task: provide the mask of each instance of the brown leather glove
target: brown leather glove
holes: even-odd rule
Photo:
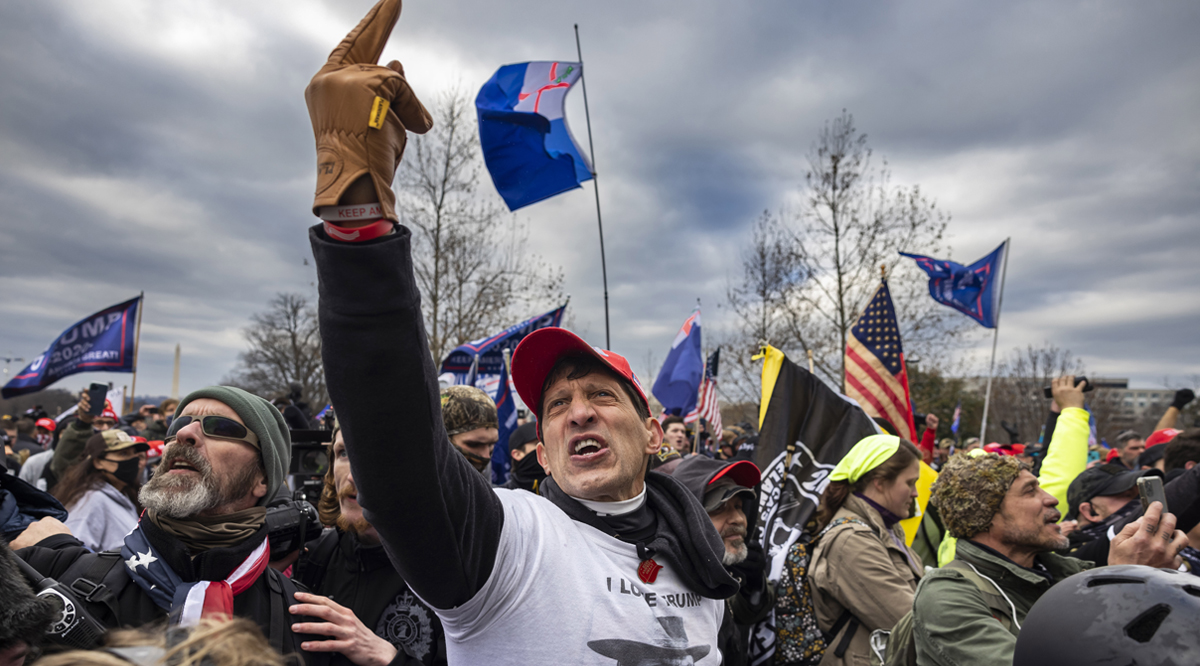
[[[386,68],[376,64],[401,11],[401,0],[381,0],[331,53],[326,64],[317,72],[306,89],[305,96],[316,140],[318,172],[314,203],[314,215],[321,206],[335,206],[346,188],[364,174],[369,174],[379,198],[384,217],[396,221],[395,198],[391,186],[406,143],[406,129],[422,134],[432,128],[432,118],[406,82],[401,64],[393,60]]]

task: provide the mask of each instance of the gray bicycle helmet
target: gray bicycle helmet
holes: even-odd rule
[[[1040,598],[1027,615],[1017,642],[1013,663],[1025,666],[1067,666],[1105,664],[1116,666],[1153,664],[1160,665],[1193,665],[1200,662],[1200,578],[1182,572],[1132,565],[1119,565],[1099,568],[1074,575],[1055,585]]]

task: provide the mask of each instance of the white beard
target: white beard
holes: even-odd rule
[[[164,473],[155,475],[139,492],[139,501],[145,507],[171,518],[182,519],[216,507],[220,502],[220,495],[215,485],[207,482],[209,478],[192,479],[190,484],[185,484],[182,478],[178,482]]]
[[[739,564],[745,560],[748,556],[748,548],[743,540],[742,545],[732,552],[726,548],[722,558],[722,565],[729,566]]]

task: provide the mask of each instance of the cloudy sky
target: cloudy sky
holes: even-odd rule
[[[728,326],[722,300],[756,215],[794,199],[811,143],[824,123],[847,108],[900,185],[917,184],[951,214],[952,258],[968,263],[1013,237],[1000,349],[1050,341],[1081,356],[1096,375],[1126,376],[1147,387],[1200,370],[1200,38],[1200,5],[1193,3],[756,2],[412,2],[406,7],[383,59],[402,59],[414,89],[429,104],[454,85],[475,91],[501,63],[574,58],[573,22],[581,25],[605,222],[614,348],[644,367],[648,352],[661,360],[696,298],[702,298],[707,327]],[[302,92],[331,49],[371,6],[372,1],[56,0],[6,0],[0,12],[0,355],[32,358],[67,325],[88,313],[146,291],[138,394],[168,393],[174,345],[183,344],[183,389],[214,383],[231,369],[243,344],[240,331],[277,291],[315,293],[306,237],[314,179],[314,149]],[[594,204],[589,186],[518,212],[532,231],[532,250],[564,267],[576,325],[593,343],[604,344]],[[574,92],[567,107],[578,138],[585,139],[581,98]],[[93,378],[77,375],[59,384],[74,389]]]

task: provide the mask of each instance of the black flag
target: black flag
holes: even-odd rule
[[[769,561],[768,578],[778,581],[787,552],[800,536],[807,521],[813,514],[835,465],[861,439],[879,432],[875,424],[858,405],[833,390],[806,370],[787,359],[781,351],[768,347],[765,354],[763,374],[764,391],[765,412],[762,416],[758,443],[753,460],[762,472],[758,525],[754,539],[763,544]],[[764,664],[772,658],[774,647],[773,617],[754,627],[750,640],[751,664]]]

